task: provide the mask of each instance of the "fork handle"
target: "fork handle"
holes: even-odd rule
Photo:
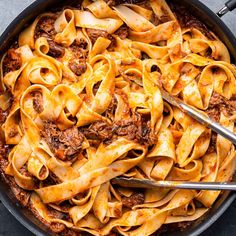
[[[111,180],[112,184],[116,184],[123,187],[138,188],[148,188],[157,189],[161,187],[161,188],[182,189],[203,190],[214,190],[218,191],[223,190],[235,191],[236,189],[236,182],[192,182],[172,181],[154,181],[146,179],[127,178],[125,177],[118,177]]]
[[[207,126],[214,131],[232,142],[232,143],[236,144],[236,135],[228,129],[224,127],[218,123],[210,119],[206,116],[202,114],[198,111],[191,107],[181,102],[180,101],[179,105],[187,114],[196,120],[200,123],[206,126]]]

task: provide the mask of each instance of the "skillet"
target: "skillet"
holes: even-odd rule
[[[233,10],[236,6],[236,0],[230,1],[226,3],[224,8],[216,14],[199,1],[197,0],[182,0],[181,3],[195,16],[199,19],[224,42],[230,52],[232,61],[236,63],[236,38],[229,29],[219,17],[225,14],[229,8],[229,10]],[[15,19],[8,27],[0,37],[0,56],[8,49],[16,37],[22,30],[28,24],[39,14],[48,10],[56,5],[57,7],[79,1],[69,0],[37,0],[34,2],[15,18]],[[0,199],[5,206],[15,218],[35,235],[39,236],[52,235],[58,235],[48,231],[48,228],[44,225],[33,215],[31,211],[21,206],[17,201],[13,194],[4,180],[4,176],[0,176]],[[187,230],[180,232],[165,233],[165,235],[176,236],[185,236],[183,235],[195,236],[200,234],[216,221],[232,203],[236,197],[236,193],[225,192],[220,195],[210,211],[202,217],[194,222]],[[172,2],[178,2],[181,0],[172,0]],[[236,181],[236,175],[233,180]]]

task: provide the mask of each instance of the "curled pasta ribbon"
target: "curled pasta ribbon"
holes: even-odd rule
[[[55,30],[57,31],[57,35],[55,37],[55,42],[60,43],[65,46],[67,47],[71,45],[75,39],[76,37],[75,18],[73,10],[67,9],[62,12],[62,13],[57,19],[55,22]]]
[[[29,116],[34,120],[39,116],[39,114],[43,112],[47,103],[45,102],[49,100],[50,94],[49,90],[45,87],[41,85],[33,85],[29,87],[28,87],[23,94],[20,101],[20,108]],[[35,106],[34,97],[35,93],[39,97],[35,99],[37,99],[43,100],[37,102],[42,102],[42,107],[37,107],[37,111],[35,110]]]
[[[47,87],[55,86],[55,85],[59,83],[61,79],[60,74],[57,69],[57,67],[53,63],[46,59],[41,57],[36,57],[32,59],[31,59],[25,69],[23,73],[26,78],[33,83],[36,83],[44,85]]]
[[[178,28],[178,26],[176,22],[174,21],[171,21],[164,23],[154,27],[146,31],[142,32],[130,31],[130,38],[135,41],[143,42],[144,43],[154,43],[167,40],[171,38],[171,36],[176,35],[175,33]]]
[[[48,209],[42,202],[39,196],[35,193],[33,193],[30,198],[30,202],[35,210],[38,212],[39,216],[41,216],[46,222],[53,223],[61,223],[69,228],[70,228],[74,225],[72,223],[64,220],[62,220],[58,218],[53,217],[50,213]]]
[[[58,77],[63,79],[63,83],[65,80],[67,83],[77,81],[77,79],[74,73],[67,67],[68,65],[68,58],[70,57],[70,53],[68,49],[65,50],[65,56],[60,60],[62,61],[59,61],[52,57],[48,55],[47,55],[49,51],[49,45],[47,39],[44,37],[40,37],[36,40],[35,45],[35,53],[39,56],[51,62],[56,68],[56,72],[58,75]],[[64,57],[66,58],[66,61],[64,61]]]
[[[30,176],[25,175],[22,168],[23,168],[25,164],[26,164],[32,153],[31,148],[28,143],[26,137],[23,137],[15,149],[12,150],[10,161],[7,172],[11,170],[12,169],[15,180],[18,185],[22,188],[28,190],[33,190],[35,187],[35,183],[32,177]]]
[[[156,231],[165,221],[169,211],[177,208],[189,202],[193,198],[195,194],[190,191],[182,190],[177,192],[167,205],[167,206],[160,210],[155,208],[147,209],[141,209],[129,211],[123,214],[120,219],[115,219],[111,221],[102,229],[102,233],[106,234],[113,228],[115,228],[124,235],[149,235]],[[137,229],[129,231],[122,230],[124,226],[128,227],[132,225],[139,226]]]
[[[26,64],[19,69],[20,70],[13,71],[8,73],[4,76],[3,81],[6,87],[10,89],[13,94],[17,97],[20,97],[22,93],[30,84],[29,80],[26,78],[25,77],[22,73],[24,70],[27,64]]]
[[[132,47],[141,51],[145,52],[150,58],[155,59],[160,59],[167,55],[169,47],[167,46],[157,46],[146,43],[138,42],[132,42]]]
[[[75,18],[75,22],[77,27],[89,28],[103,30],[107,31],[109,33],[114,33],[123,23],[121,20],[107,17],[105,18],[101,18],[101,19],[96,17],[90,12],[88,11],[74,10]]]
[[[186,57],[171,64],[166,66],[162,75],[162,82],[165,89],[174,95],[176,95],[180,93],[187,85],[189,85],[188,90],[184,92],[192,95],[196,98],[199,91],[194,88],[194,84],[190,86],[189,84],[198,76],[200,72],[195,66],[199,66],[202,67],[208,65],[211,61],[211,60],[204,57],[202,57],[196,54],[190,54],[186,56]],[[196,99],[197,103],[201,98]],[[212,84],[208,85],[212,87]],[[208,79],[206,78],[204,77],[204,79]],[[196,83],[196,80],[195,82],[192,83]]]
[[[205,56],[209,50],[210,48],[211,57],[215,59],[215,60],[219,60],[227,62],[230,62],[230,56],[228,51],[225,45],[215,37],[214,38],[215,39],[210,40],[205,36],[199,30],[194,28],[195,29],[186,29],[183,33],[184,42],[183,43],[185,50],[189,50],[193,53],[197,53],[201,55],[201,56]],[[213,34],[211,34],[212,36],[213,37]]]
[[[150,4],[152,8],[152,9],[158,18],[161,19],[163,17],[168,17],[170,21],[171,20],[176,20],[176,19],[173,13],[166,2],[167,1],[161,0],[150,0]]]
[[[1,69],[0,73],[1,81],[1,85],[2,91],[6,91],[6,87],[11,89],[12,93],[17,94],[21,94],[24,89],[29,86],[29,85],[28,81],[21,77],[21,74],[25,67],[28,61],[34,57],[33,53],[29,47],[28,45],[25,45],[20,47],[15,50],[20,56],[22,64],[21,68],[15,71],[12,71],[3,76],[3,63],[5,59],[6,55],[5,53],[1,59],[1,64],[0,62]],[[19,80],[19,84],[18,82]]]
[[[113,61],[101,56],[97,56],[96,58],[95,56],[91,62],[91,65],[94,65],[97,61],[102,59],[106,61],[108,65],[108,66],[107,70],[105,74],[105,78],[103,79],[95,96],[93,100],[91,105],[91,109],[95,112],[102,114],[108,107],[111,101],[113,92],[114,92],[114,76],[115,78],[114,68],[115,66]]]
[[[145,93],[148,95],[150,100],[148,102],[150,110],[151,116],[151,127],[153,131],[153,132],[157,132],[157,131],[160,127],[161,122],[163,117],[162,118],[163,108],[163,100],[159,89],[156,84],[155,84],[152,82],[149,74],[151,69],[147,67],[148,61],[147,64],[144,65],[143,70],[143,85]]]
[[[218,168],[217,175],[214,181],[219,182],[229,181],[234,172],[235,168],[235,156],[234,147],[232,147],[226,158],[224,163]],[[220,192],[221,191],[201,191],[197,197],[196,196],[197,200],[198,200],[203,203],[203,205],[207,207],[211,206],[218,196],[219,196]]]
[[[23,134],[21,128],[20,123],[20,111],[18,103],[17,105],[16,103],[11,112],[7,118],[3,126],[2,127],[5,134],[5,140],[7,144],[15,144],[15,145],[19,143]]]
[[[189,163],[192,160],[204,155],[208,147],[210,139],[210,135],[209,131],[207,131],[205,127],[197,123],[195,123],[188,127],[183,134],[178,145],[176,149],[177,161],[177,162],[181,167],[185,165],[185,163]],[[206,145],[200,145],[203,143],[207,138],[207,142]],[[193,156],[189,157],[189,155],[191,152],[192,150],[192,155]],[[206,135],[206,132],[208,132],[208,135]],[[187,158],[190,158],[190,159],[187,160]],[[201,136],[203,136],[202,140]]]
[[[55,116],[54,119],[57,119],[58,125],[59,128],[63,130],[72,126],[75,124],[75,121],[69,119],[70,116],[75,117],[79,111],[82,105],[82,101],[79,96],[77,96],[74,92],[69,86],[63,85],[62,84],[57,86],[52,90],[51,97],[55,105],[54,108],[55,108],[54,112]],[[65,109],[67,110],[65,113]]]
[[[134,158],[129,158],[125,159],[117,160],[110,164],[110,159],[116,158],[120,157],[114,152],[112,152],[108,159],[107,166],[100,166],[99,164],[97,169],[92,169],[83,174],[81,172],[81,176],[74,180],[69,181],[56,185],[42,188],[35,190],[39,195],[44,203],[55,202],[70,198],[81,192],[106,182],[111,179],[126,172],[126,171],[130,169],[138,163],[143,159],[146,151],[142,146],[137,144],[133,147],[134,151],[136,149],[142,151],[142,154],[138,155]],[[105,151],[105,147],[101,147],[101,151]],[[130,150],[126,148],[126,151]],[[54,192],[53,196],[51,193]]]
[[[31,156],[28,161],[27,165],[29,173],[30,173],[36,177],[36,178],[40,180],[44,180],[48,177],[49,173],[48,167],[41,162],[37,157],[33,156]]]
[[[106,2],[102,0],[99,0],[92,3],[85,7],[87,8],[92,12],[94,16],[100,19],[107,18],[117,18],[117,16],[115,12],[110,8]]]
[[[151,152],[149,153],[147,157],[150,158],[158,158],[157,164],[155,164],[150,174],[151,178],[164,180],[167,176],[172,167],[172,166],[175,161],[175,147],[173,137],[171,131],[168,129],[161,129],[158,134],[158,141]]]
[[[114,7],[115,11],[120,18],[133,30],[139,32],[141,32],[149,30],[153,28],[154,26],[153,24],[144,17],[138,14],[137,13],[126,6],[122,5],[117,5],[119,6]]]
[[[25,30],[20,33],[19,37],[18,42],[20,46],[28,45],[31,49],[34,49],[35,47],[35,40],[34,36],[35,34],[35,30],[37,25],[40,20],[41,19],[45,17],[53,17],[54,19],[55,15],[52,13],[45,13],[40,15],[39,15],[30,26],[25,29]]]
[[[131,4],[125,3],[123,5],[130,8],[137,13],[145,18],[149,21],[151,20],[152,15],[152,11],[149,10],[145,8],[135,4]]]

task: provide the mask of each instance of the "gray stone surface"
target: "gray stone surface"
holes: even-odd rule
[[[236,224],[235,220],[236,216],[236,202],[234,202],[228,210],[224,214],[219,220],[204,233],[201,235],[205,236],[209,236],[213,235],[222,236],[235,235],[236,231]],[[0,0],[0,35],[10,22],[28,5],[34,1],[31,0]],[[0,202],[0,236],[32,236],[32,234],[17,222],[14,218],[4,207]],[[236,35],[236,9],[233,13],[232,11],[222,18],[223,20]],[[202,2],[215,12],[221,8],[226,0],[202,0]]]

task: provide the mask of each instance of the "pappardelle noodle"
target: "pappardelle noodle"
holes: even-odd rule
[[[159,230],[165,224],[191,222],[203,216],[211,207],[219,195],[221,191],[200,191],[163,189],[157,190],[132,189],[119,187],[111,184],[111,179],[122,176],[154,180],[199,181],[230,181],[235,169],[235,149],[233,144],[192,119],[180,110],[163,101],[160,91],[160,87],[206,114],[230,130],[234,131],[236,100],[236,68],[230,61],[229,52],[223,43],[199,21],[186,13],[183,9],[172,4],[168,5],[164,0],[152,0],[132,3],[98,0],[94,1],[84,0],[79,7],[64,7],[61,11],[40,14],[19,36],[17,42],[1,59],[1,93],[0,100],[1,114],[7,115],[1,126],[5,145],[10,151],[1,157],[1,168],[16,190],[15,194],[24,198],[24,202],[42,222],[63,235],[75,235],[79,232],[95,235],[123,235],[148,236]]]

